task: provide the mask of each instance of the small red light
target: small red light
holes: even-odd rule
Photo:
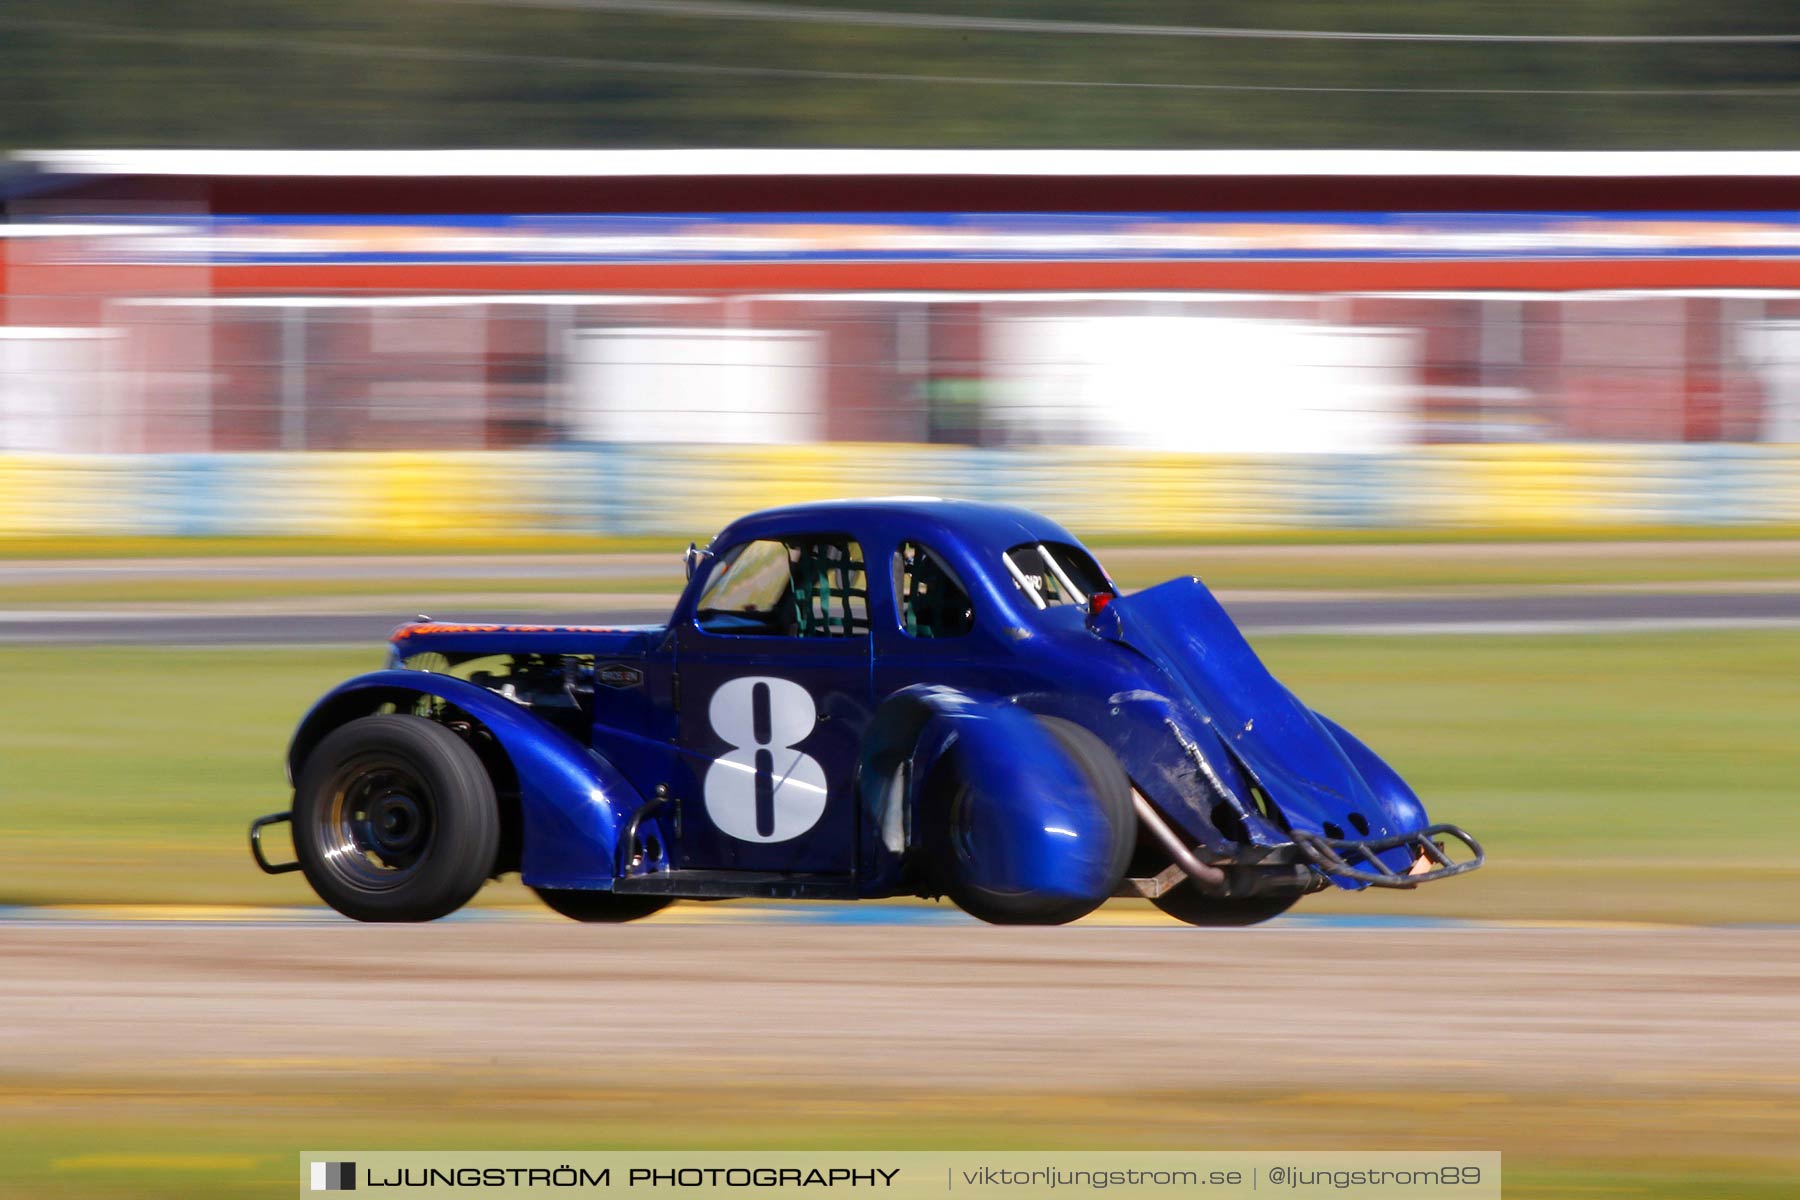
[[[1090,617],[1098,614],[1110,604],[1115,598],[1113,593],[1105,591],[1099,591],[1090,595],[1088,599],[1087,612]]]

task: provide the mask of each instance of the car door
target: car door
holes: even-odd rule
[[[769,871],[850,876],[856,865],[858,818],[852,789],[856,759],[871,707],[871,655],[866,578],[860,545],[844,534],[822,533],[753,540],[722,550],[692,613],[676,631],[676,669],[680,694],[678,732],[685,785],[675,867],[686,870]]]

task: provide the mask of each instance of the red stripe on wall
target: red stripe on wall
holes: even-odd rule
[[[1710,259],[1545,261],[1009,262],[874,263],[297,265],[220,265],[212,268],[215,293],[398,291],[420,292],[757,291],[967,290],[972,291],[1067,291],[1154,290],[1329,292],[1443,290],[1586,290],[1698,288],[1800,288],[1800,260]]]

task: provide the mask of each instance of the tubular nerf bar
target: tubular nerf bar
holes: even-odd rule
[[[1485,861],[1484,851],[1475,839],[1459,827],[1448,824],[1436,824],[1417,831],[1371,840],[1332,839],[1296,830],[1292,834],[1300,851],[1316,868],[1327,874],[1360,882],[1373,886],[1404,889],[1478,869]],[[1414,874],[1396,872],[1381,861],[1379,854],[1401,846],[1409,846],[1434,865],[1429,870]],[[1470,861],[1452,862],[1438,841],[1439,837],[1452,839],[1463,844],[1474,855]]]
[[[251,852],[256,863],[267,874],[281,874],[301,870],[301,864],[297,861],[272,865],[265,856],[261,842],[262,831],[272,825],[291,822],[292,812],[282,812],[261,817],[252,822],[249,831],[249,843]]]

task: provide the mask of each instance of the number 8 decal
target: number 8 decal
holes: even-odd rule
[[[712,694],[708,718],[715,733],[732,747],[709,765],[702,786],[707,813],[718,830],[743,841],[766,843],[792,840],[812,828],[824,813],[828,794],[826,775],[819,761],[793,748],[811,734],[817,720],[816,705],[805,688],[790,680],[771,677],[742,677],[723,684]]]

